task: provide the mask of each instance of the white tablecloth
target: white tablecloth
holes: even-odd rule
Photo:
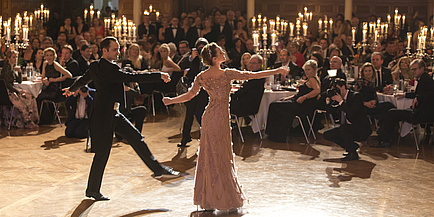
[[[266,124],[267,120],[269,106],[271,103],[276,101],[282,98],[294,95],[298,92],[294,91],[277,91],[265,90],[262,98],[258,113],[256,115],[258,123],[261,129],[263,129]],[[256,125],[253,121],[252,125],[252,129],[254,133],[257,133],[259,130]]]
[[[392,95],[387,94],[377,93],[378,99],[380,101],[390,102],[394,105],[395,105],[397,109],[407,109],[411,107],[413,102],[413,99],[407,98],[399,98],[399,99]],[[412,128],[410,123],[405,122],[402,127],[401,132],[401,137],[403,137],[407,135],[411,130],[411,128]]]
[[[25,90],[30,93],[36,98],[38,96],[42,89],[43,83],[41,82],[23,81],[21,84],[15,83],[14,86],[19,88]]]

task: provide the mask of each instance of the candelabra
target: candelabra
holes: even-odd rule
[[[92,23],[93,21],[93,19],[96,12],[96,18],[100,19],[101,13],[99,10],[96,10],[95,12],[94,7],[92,3],[89,7],[89,11],[86,7],[86,9],[84,9],[84,14],[83,19],[85,23]],[[89,13],[89,17],[88,15]]]

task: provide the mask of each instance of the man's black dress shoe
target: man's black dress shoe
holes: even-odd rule
[[[356,153],[358,152],[350,152],[343,158],[341,158],[341,161],[349,161],[358,160],[359,158],[358,154]]]
[[[94,198],[97,202],[98,201],[110,200],[110,198],[105,196],[98,192],[86,192],[86,197]]]
[[[164,177],[165,178],[176,178],[180,176],[180,173],[178,171],[174,171],[172,168],[165,166],[162,165],[162,166],[164,169],[163,171],[156,173],[154,173],[154,177],[155,179],[159,179]]]

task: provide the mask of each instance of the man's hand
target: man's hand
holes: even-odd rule
[[[376,100],[371,100],[367,102],[364,102],[364,106],[368,108],[375,108],[376,106]]]
[[[170,82],[171,79],[169,74],[164,72],[161,72],[161,79],[166,83]]]
[[[69,91],[69,88],[65,88],[61,90],[64,91],[63,95],[67,97],[71,96],[72,95],[76,93],[74,92]]]
[[[392,85],[390,84],[388,85],[386,85],[383,89],[383,93],[385,93],[393,89]]]
[[[290,68],[286,66],[282,67],[281,68],[281,69],[279,73],[280,74],[282,75],[282,78],[284,78],[289,74]]]
[[[165,106],[166,104],[166,106],[172,104],[171,102],[171,98],[167,97],[164,97],[162,100]]]
[[[193,48],[191,52],[191,55],[193,59],[197,57],[199,54],[198,50],[195,48]]]
[[[331,99],[336,101],[340,103],[342,100],[343,102],[343,99],[341,95],[337,94],[335,95],[331,98]]]

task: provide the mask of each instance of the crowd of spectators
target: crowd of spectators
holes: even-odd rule
[[[281,37],[276,48],[276,52],[268,58],[268,64],[261,68],[274,68],[285,66],[291,68],[287,78],[276,77],[274,82],[289,83],[294,80],[301,85],[306,85],[308,92],[298,95],[285,105],[289,108],[298,108],[296,104],[301,104],[308,99],[320,99],[325,91],[333,86],[331,77],[335,76],[346,81],[352,66],[361,66],[359,71],[355,71],[350,75],[356,80],[347,87],[363,94],[364,101],[368,114],[378,117],[383,117],[391,106],[387,104],[378,109],[373,109],[380,104],[375,94],[379,92],[384,93],[391,93],[399,80],[413,80],[418,78],[411,69],[411,59],[405,55],[406,34],[409,30],[414,36],[411,44],[414,49],[420,27],[425,25],[425,21],[416,16],[408,19],[403,29],[396,30],[391,25],[386,38],[381,38],[377,46],[369,46],[364,52],[354,46],[351,32],[352,26],[357,28],[355,43],[360,43],[362,36],[362,21],[354,14],[351,20],[344,20],[343,15],[337,14],[330,33],[326,35],[309,30],[306,38],[301,44],[289,41],[289,36]],[[151,94],[156,91],[164,93],[175,92],[175,86],[181,77],[188,77],[188,68],[182,64],[193,57],[198,41],[216,42],[224,50],[227,60],[223,63],[225,67],[248,70],[249,61],[255,53],[246,14],[232,10],[224,11],[214,8],[208,14],[200,7],[195,10],[182,13],[178,16],[162,15],[158,16],[153,12],[144,16],[138,27],[137,43],[133,43],[122,50],[120,62],[124,68],[128,67],[134,70],[157,70],[167,72],[174,76],[169,84],[156,84],[144,86],[136,83],[126,84],[126,88]],[[98,45],[104,37],[111,33],[105,29],[101,19],[95,18],[86,24],[81,16],[66,17],[60,23],[60,15],[55,12],[46,27],[31,35],[30,46],[18,53],[18,66],[25,66],[31,63],[35,70],[42,75],[45,88],[37,98],[38,105],[45,99],[62,102],[60,88],[70,86],[75,78],[83,74],[88,68],[90,62],[97,60],[102,56]],[[273,122],[267,127],[276,127],[280,129],[279,118],[272,118]],[[280,103],[270,107],[270,113],[285,103]],[[297,113],[295,109],[287,120],[292,120]],[[13,67],[4,67],[3,70],[12,70],[15,63],[8,63]],[[376,21],[376,16],[372,15],[366,21]],[[276,140],[281,141],[286,133],[281,133]],[[336,70],[336,75],[331,76],[328,70]],[[135,99],[128,103],[138,105]],[[309,103],[317,107],[319,103]],[[9,89],[14,93],[20,90]],[[12,54],[8,53],[8,61]],[[2,72],[2,77],[7,74]]]

